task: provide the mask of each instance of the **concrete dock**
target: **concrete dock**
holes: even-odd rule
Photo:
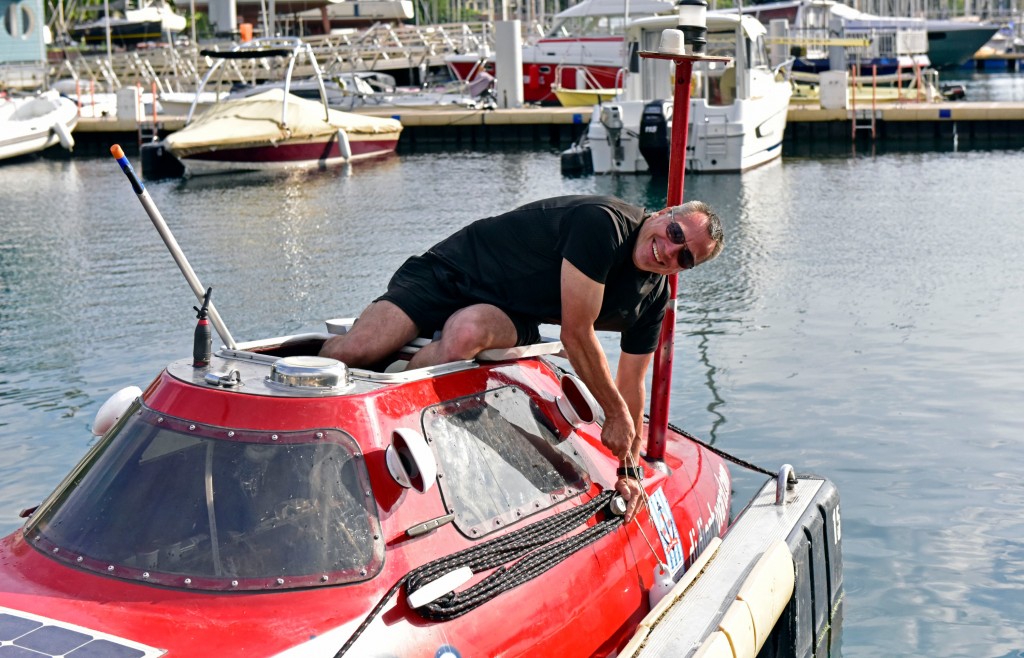
[[[849,141],[854,135],[852,128],[855,117],[861,129],[856,131],[857,139],[873,139],[867,128],[874,118],[874,140],[888,140],[957,137],[966,145],[972,137],[987,141],[1024,138],[1024,102],[940,102],[936,103],[888,103],[852,109],[821,109],[817,106],[795,105],[789,109],[786,142],[797,143],[820,139]],[[388,109],[367,113],[398,118],[405,127],[398,150],[408,152],[423,148],[485,148],[491,146],[534,146],[565,148],[583,133],[591,117],[591,107],[529,107],[518,109],[474,110],[454,108]],[[138,135],[152,134],[152,120],[137,121],[112,118],[88,119],[82,118],[75,132],[76,138],[87,143],[109,141],[114,138],[127,142]],[[181,128],[185,118],[174,116],[157,116],[157,133],[163,135]]]

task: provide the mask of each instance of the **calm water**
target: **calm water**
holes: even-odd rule
[[[774,468],[785,462],[833,478],[842,495],[846,596],[842,649],[846,656],[1024,656],[1024,257],[1023,150],[997,150],[792,158],[746,174],[686,179],[686,196],[711,202],[724,218],[729,246],[718,260],[682,278],[672,421],[755,463]],[[171,360],[190,355],[195,301],[119,169],[110,157],[67,160],[38,159],[0,167],[0,532],[17,528],[19,510],[37,504],[87,450],[92,416],[108,395],[127,384],[144,386]],[[536,198],[566,193],[609,193],[656,208],[664,203],[665,184],[645,177],[564,179],[555,154],[536,151],[407,155],[343,170],[305,175],[159,182],[148,187],[237,340],[322,330],[322,320],[354,314],[379,293],[395,266],[467,222]],[[761,480],[736,470],[736,498],[748,497]],[[616,340],[604,341],[614,360]]]

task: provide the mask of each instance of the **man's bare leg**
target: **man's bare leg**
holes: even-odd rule
[[[409,316],[396,305],[388,301],[377,301],[367,308],[347,333],[329,338],[320,350],[320,355],[340,360],[351,367],[364,367],[378,362],[397,351],[418,335],[418,329]]]
[[[506,348],[515,346],[518,336],[515,326],[509,316],[495,306],[484,304],[478,304],[461,309],[448,318],[444,326],[440,340],[431,343],[423,347],[414,355],[409,364],[410,369],[474,358],[481,351],[494,348]]]

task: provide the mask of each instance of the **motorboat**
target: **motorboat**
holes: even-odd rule
[[[36,153],[58,144],[69,151],[74,147],[73,131],[77,125],[79,117],[76,105],[52,89],[35,95],[21,97],[17,96],[0,100],[0,160]]]
[[[98,46],[106,44],[108,33],[112,44],[125,47],[133,47],[143,42],[158,41],[170,41],[187,26],[187,18],[176,13],[171,6],[162,0],[155,0],[135,9],[126,9],[122,12],[114,13],[72,26],[68,31],[71,38],[86,46]]]
[[[727,65],[720,61],[695,62],[690,103],[690,124],[685,159],[686,171],[707,173],[744,171],[780,158],[792,86],[782,71],[770,68],[765,44],[766,28],[752,16],[708,13],[706,55],[731,59]],[[624,94],[593,107],[592,116],[582,140],[563,154],[563,172],[579,173],[581,160],[589,163],[581,168],[600,174],[625,173],[667,173],[673,109],[671,73],[668,63],[644,59],[626,78]],[[635,51],[655,51],[663,30],[674,27],[678,19],[671,16],[640,19],[632,22],[627,36]]]
[[[798,73],[813,73],[857,67],[858,75],[888,74],[930,67],[928,28],[923,18],[881,16],[867,13],[833,0],[783,0],[743,6],[741,12],[755,17],[767,26],[773,21],[786,20],[787,34],[779,37],[795,56],[791,69]],[[730,13],[729,9],[710,13]]]
[[[1001,25],[983,21],[960,19],[936,19],[925,19],[928,35],[928,55],[932,67],[940,70],[957,68],[965,64],[1000,31]]]
[[[572,373],[557,340],[483,353],[472,359],[410,370],[407,360],[428,341],[419,338],[372,368],[355,368],[317,355],[326,338],[350,330],[354,318],[329,319],[320,332],[236,342],[124,154],[113,151],[200,303],[191,351],[163,368],[144,389],[128,385],[99,407],[91,430],[99,439],[49,497],[24,511],[25,525],[0,541],[0,609],[6,648],[24,653],[45,646],[46,655],[276,657],[386,656],[653,656],[645,647],[685,642],[681,655],[724,641],[723,627],[755,652],[769,642],[803,656],[826,649],[843,599],[839,496],[830,481],[781,468],[734,519],[727,455],[672,425],[639,465],[647,506],[627,525],[614,487],[618,462],[601,444],[602,411],[581,380]],[[685,613],[686,623],[664,622]]]
[[[164,150],[183,165],[186,175],[289,168],[319,168],[394,153],[402,128],[401,123],[393,119],[372,117],[342,112],[329,108],[320,69],[309,45],[294,37],[257,38],[226,51],[203,51],[215,60],[199,85],[195,99],[197,104],[207,83],[224,61],[251,60],[276,60],[286,71],[283,85],[253,95],[224,99],[197,115],[194,103],[183,128],[166,137],[157,148]],[[290,93],[293,72],[299,59],[311,66],[318,84],[321,100],[314,102]]]
[[[522,46],[523,87],[524,101],[534,103],[555,104],[559,102],[554,87],[567,90],[610,89],[620,86],[622,71],[627,65],[627,54],[623,47],[626,26],[630,21],[641,18],[672,13],[676,8],[672,0],[584,0],[554,15],[551,28],[542,38]],[[444,60],[455,76],[464,81],[471,81],[481,69],[495,76],[494,53],[461,53],[447,56]]]

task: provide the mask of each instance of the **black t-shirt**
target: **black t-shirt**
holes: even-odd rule
[[[643,209],[611,197],[595,196],[565,196],[534,202],[498,216],[478,220],[428,250],[462,275],[456,286],[468,297],[541,322],[561,323],[561,268],[563,257],[590,278],[605,285],[602,307],[595,325],[595,329],[621,332],[621,350],[634,354],[648,354],[656,349],[669,292],[666,277],[637,269],[633,263],[632,252],[645,214]]]

